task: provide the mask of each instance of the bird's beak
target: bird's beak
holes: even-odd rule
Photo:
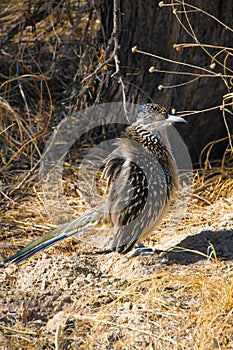
[[[175,115],[169,114],[168,115],[167,121],[171,123],[180,122],[184,122],[184,123],[188,122],[184,119]]]

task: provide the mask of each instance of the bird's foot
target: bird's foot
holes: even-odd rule
[[[128,254],[126,255],[127,259],[131,259],[130,258],[142,255],[155,255],[153,254],[159,255],[165,252],[162,250],[154,249],[150,247],[146,247],[142,244],[141,244],[137,246],[139,247],[135,249]]]

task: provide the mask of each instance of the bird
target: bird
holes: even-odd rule
[[[111,229],[111,246],[110,251],[115,251],[122,254],[128,253],[147,236],[151,235],[167,213],[171,203],[176,198],[179,185],[178,169],[170,145],[167,132],[168,126],[176,122],[186,122],[183,118],[169,114],[164,107],[154,103],[148,103],[143,105],[138,109],[135,121],[128,125],[117,140],[115,149],[106,157],[102,177],[105,181],[106,187],[106,194],[101,203],[95,208],[70,222],[60,225],[50,232],[30,243],[15,254],[4,259],[4,263],[14,262],[19,263],[62,240],[88,228],[107,224]]]

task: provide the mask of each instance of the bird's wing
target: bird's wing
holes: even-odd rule
[[[148,191],[147,180],[145,175],[138,165],[125,159],[116,158],[111,160],[111,161],[108,165],[106,174],[109,176],[107,180],[108,182],[108,192],[107,201],[105,207],[105,211],[106,215],[109,215],[111,222],[116,226],[122,226],[126,225],[139,215],[141,211],[142,211],[146,201]],[[137,193],[141,194],[140,199]]]
[[[115,234],[113,240],[112,249],[120,252],[124,252],[129,250],[146,230],[154,223],[155,223],[162,212],[166,203],[167,197],[167,189],[166,176],[162,168],[153,155],[147,153],[141,148],[136,145],[134,150],[134,145],[128,143],[124,141],[124,147],[119,146],[119,148],[111,154],[106,163],[104,174],[108,184],[108,195],[105,207],[105,214],[113,224],[115,229]],[[127,154],[124,154],[126,149],[131,151]],[[151,188],[155,184],[156,188]]]

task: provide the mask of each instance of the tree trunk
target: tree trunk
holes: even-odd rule
[[[212,151],[210,159],[215,159],[221,157],[226,148],[228,141],[226,128],[220,108],[211,109],[222,104],[223,96],[231,92],[232,84],[230,77],[217,76],[216,74],[232,76],[232,57],[233,25],[233,9],[231,0],[217,0],[204,2],[199,0],[188,1],[194,6],[203,10],[216,18],[210,16],[189,6],[184,7],[181,2],[175,2],[174,6],[159,6],[159,1],[121,0],[96,1],[96,6],[99,11],[102,25],[100,40],[107,46],[114,32],[114,10],[116,15],[114,34],[118,41],[117,55],[119,61],[120,71],[118,75],[111,76],[115,69],[113,59],[108,67],[107,76],[101,94],[101,102],[122,101],[122,85],[118,82],[119,75],[124,81],[126,99],[131,102],[143,103],[151,101],[164,105],[170,111],[173,107],[177,111],[201,111],[207,109],[211,110],[187,116],[188,125],[179,127],[179,131],[188,147],[193,162],[197,162],[201,152],[206,145],[219,139],[226,138],[223,142],[217,142]],[[197,66],[197,68],[173,63],[131,51],[135,45],[140,50],[172,60]],[[178,50],[174,49],[173,44],[190,43],[195,45]],[[233,131],[233,117],[225,110],[230,131]],[[150,66],[155,66],[155,73],[149,73]],[[175,73],[159,73],[158,70],[172,71]],[[175,74],[180,71],[190,74]],[[232,104],[227,109],[232,112]],[[209,44],[205,48],[200,44]],[[178,86],[173,88],[167,88],[166,86]],[[159,90],[160,85],[166,87]],[[226,103],[232,103],[229,98]],[[209,73],[203,69],[209,69]],[[206,157],[204,153],[202,161]],[[219,22],[223,22],[226,26]]]

